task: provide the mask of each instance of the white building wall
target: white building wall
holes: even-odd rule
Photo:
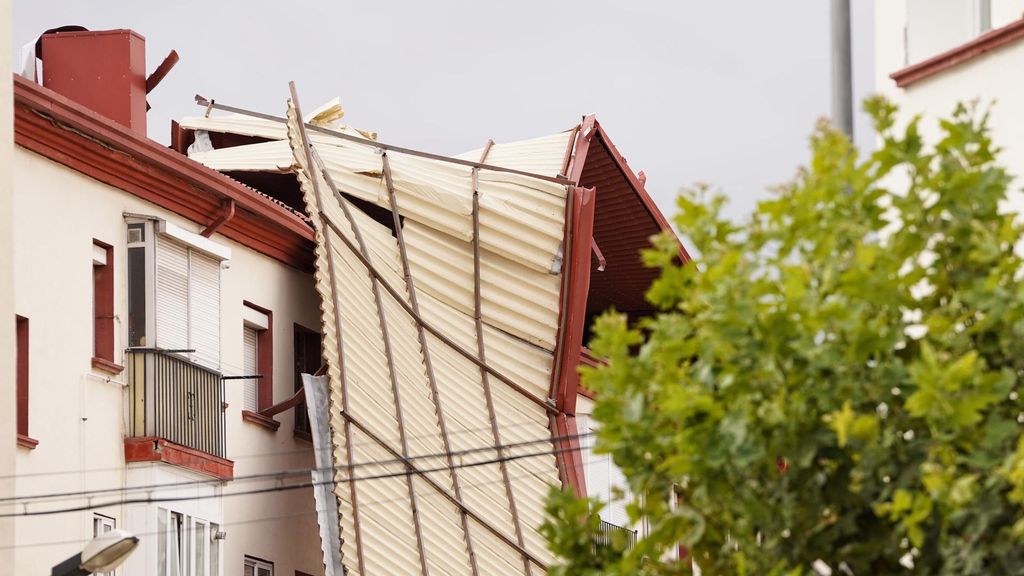
[[[987,0],[989,18],[986,23],[983,16],[985,12],[982,7],[986,0],[876,0],[874,5],[875,45],[875,85],[880,92],[892,95],[896,88],[889,75],[901,69],[938,55],[972,40],[989,30],[999,28],[1024,17],[1024,0]]]
[[[594,436],[585,436],[595,432],[599,425],[591,417],[594,401],[584,396],[578,396],[576,420],[577,424],[577,433],[581,435],[580,441],[587,491],[587,495],[606,503],[600,514],[602,520],[621,527],[640,528],[631,524],[625,507],[632,497],[624,476],[608,454],[595,454],[593,450]],[[615,489],[622,490],[626,496],[623,500],[614,498]]]
[[[881,0],[876,3],[876,66],[879,89],[900,107],[900,118],[904,122],[917,115],[923,116],[920,126],[927,141],[934,141],[939,132],[937,120],[950,115],[958,103],[976,102],[983,108],[991,106],[990,127],[993,140],[1002,149],[999,161],[1019,178],[1024,174],[1024,75],[1010,72],[1024,69],[1024,41],[1018,41],[975,58],[899,89],[889,75],[905,67],[902,62],[903,50],[901,31],[904,25],[913,26],[913,22],[907,22],[908,13],[913,18],[914,13],[900,10],[907,0]],[[1024,0],[992,0],[993,24],[997,27],[1006,25],[1012,19],[1019,19],[1024,11]],[[1024,210],[1024,201],[1018,193],[1012,195],[1012,206],[1019,212]]]
[[[13,107],[11,82],[4,82],[0,88],[0,495],[6,496],[13,493],[13,481],[8,477],[14,473],[16,428],[15,423],[16,390],[15,386],[12,261],[13,247],[12,223],[13,219],[12,183],[13,137],[12,129]],[[10,79],[11,75],[11,0],[0,0],[0,78]],[[0,566],[11,566],[13,562],[14,524],[10,519],[0,518]],[[0,506],[0,511],[7,510]]]
[[[123,440],[128,426],[126,371],[114,376],[92,369],[92,239],[112,244],[115,264],[115,361],[123,365],[127,317],[125,212],[155,215],[196,233],[202,227],[125,192],[112,188],[26,150],[14,149],[14,255],[15,311],[30,320],[30,402],[29,435],[40,441],[36,449],[17,448],[17,495],[86,490],[201,478],[166,464],[125,464]],[[212,239],[232,248],[232,260],[221,276],[221,362],[224,375],[242,374],[242,300],[247,300],[274,311],[274,401],[280,401],[293,395],[293,324],[317,328],[319,311],[311,277],[215,234]],[[228,536],[222,543],[222,575],[241,575],[243,554],[255,555],[274,562],[279,574],[322,573],[317,526],[310,489],[284,493],[231,497],[194,503],[197,516],[221,523]],[[312,467],[312,445],[293,437],[293,410],[278,416],[282,426],[275,433],[241,419],[242,380],[225,381],[227,457],[235,461],[234,476]],[[78,551],[92,536],[92,512],[18,519],[14,574],[38,574]],[[143,547],[118,576],[155,574],[155,563],[148,563],[154,551],[155,506],[141,507],[114,506],[100,511],[141,536]],[[264,483],[237,480],[222,489],[225,493],[268,486]],[[171,509],[189,508],[190,504],[165,504]]]

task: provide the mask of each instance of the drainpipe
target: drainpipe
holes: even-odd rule
[[[235,202],[231,199],[226,199],[221,203],[222,211],[218,218],[208,226],[201,232],[201,236],[208,238],[214,234],[219,228],[230,220],[235,214]]]
[[[832,60],[831,72],[832,86],[832,116],[834,125],[841,130],[852,140],[853,136],[852,69],[851,42],[850,0],[831,0],[831,26]]]

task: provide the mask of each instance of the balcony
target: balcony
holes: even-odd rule
[[[630,550],[636,544],[637,536],[637,532],[631,529],[619,526],[603,520],[601,520],[598,534],[595,535],[594,542],[596,546],[609,546],[616,545],[620,542],[625,544],[624,550]]]
[[[233,463],[225,458],[225,420],[223,408],[224,394],[222,375],[218,372],[193,363],[171,351],[148,348],[131,348],[126,351],[126,364],[129,377],[130,437],[125,440],[125,454],[127,462],[158,461],[178,465],[201,473],[223,479],[230,479],[233,475]]]

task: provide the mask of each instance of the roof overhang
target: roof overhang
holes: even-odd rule
[[[45,87],[14,75],[15,127],[15,144],[99,181],[139,197],[203,226],[215,223],[226,201],[234,202],[237,214],[217,230],[223,236],[300,270],[312,271],[313,232],[306,220],[295,212],[222,174],[137,134]]]

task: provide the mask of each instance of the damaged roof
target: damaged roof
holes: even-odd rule
[[[205,144],[189,148],[190,157],[222,172],[295,173],[316,238],[316,291],[320,294],[329,402],[329,427],[322,431],[332,450],[342,561],[350,574],[531,574],[545,571],[552,558],[539,531],[548,488],[561,482],[584,490],[575,438],[565,439],[565,415],[574,413],[576,376],[586,316],[617,301],[633,312],[644,312],[642,295],[653,275],[640,265],[639,252],[651,235],[668,229],[666,222],[593,117],[567,131],[520,142],[493,144],[450,158],[406,151],[379,143],[372,134],[338,125],[340,106],[322,107],[302,121],[293,93],[287,123],[237,114],[182,119],[183,130],[258,137],[260,141],[217,149]],[[350,481],[370,473],[372,481]]]

